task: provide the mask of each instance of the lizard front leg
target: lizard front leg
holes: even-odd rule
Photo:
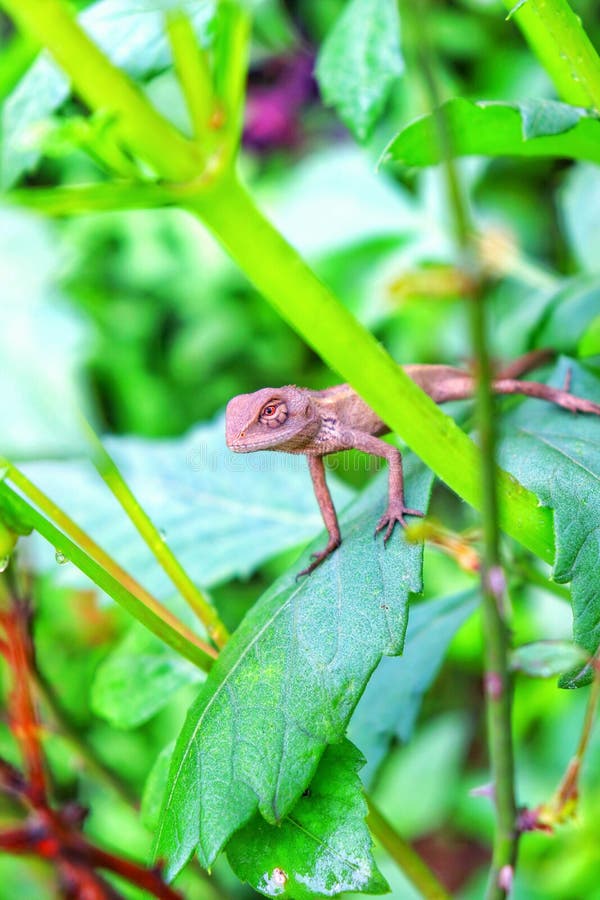
[[[315,494],[329,537],[328,543],[323,551],[312,554],[314,561],[305,569],[299,573],[297,577],[309,574],[327,558],[341,543],[341,537],[336,512],[326,480],[323,457],[309,455],[307,458]]]
[[[404,493],[402,459],[400,451],[395,447],[376,437],[366,433],[353,431],[348,437],[351,442],[350,446],[367,453],[387,459],[389,474],[388,507],[376,526],[375,536],[385,528],[384,543],[389,540],[397,522],[404,528],[407,524],[404,517],[408,515],[423,517],[424,513],[418,510],[406,507],[404,500]]]

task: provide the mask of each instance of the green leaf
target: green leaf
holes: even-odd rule
[[[578,344],[578,352],[581,357],[600,355],[600,315],[597,315],[590,323]]]
[[[158,857],[167,858],[170,876],[180,870],[196,847],[203,866],[210,866],[230,836],[259,812],[273,824],[288,814],[312,778],[326,745],[339,741],[369,677],[382,655],[402,652],[409,595],[421,589],[422,548],[407,543],[400,532],[386,547],[373,539],[373,527],[386,502],[387,484],[381,476],[357,499],[342,517],[343,544],[312,576],[296,581],[295,575],[306,563],[310,551],[323,546],[323,536],[310,548],[299,563],[260,598],[225,647],[188,715],[177,742],[155,848]],[[430,490],[431,476],[411,457],[407,464],[408,505],[422,508]]]
[[[101,0],[84,10],[78,18],[79,23],[107,55],[113,64],[122,69],[135,79],[141,79],[170,65],[171,56],[164,26],[164,11],[180,3],[141,3],[136,0]],[[64,103],[70,92],[69,81],[48,53],[43,51],[2,107],[1,129],[3,134],[0,184],[5,189],[11,186],[25,173],[34,169],[40,158],[40,124]],[[206,0],[199,4],[190,5],[190,17],[197,34],[204,39],[215,8],[215,0]]]
[[[454,634],[477,607],[478,593],[475,589],[419,603],[411,608],[403,653],[400,658],[384,658],[370,680],[351,720],[348,735],[366,756],[367,766],[362,776],[366,784],[371,783],[383,758],[387,752],[393,736],[406,743],[411,737],[424,694],[435,679]]]
[[[444,103],[441,108],[449,128],[454,156],[482,155],[487,156],[562,157],[600,162],[600,120],[590,111],[549,100],[533,100],[511,103],[492,101],[473,102],[462,98],[455,98]],[[403,165],[420,167],[438,164],[441,160],[434,116],[426,115],[409,124],[389,143],[382,156],[382,162],[392,161]]]
[[[572,255],[581,268],[587,271],[597,273],[600,269],[600,260],[598,252],[600,241],[600,171],[597,166],[589,164],[579,164],[569,170],[559,195],[559,208]]]
[[[552,347],[560,353],[574,353],[582,336],[600,308],[600,278],[596,275],[584,275],[566,281],[550,300],[546,311],[535,333],[535,343],[540,347]]]
[[[163,748],[152,767],[145,784],[141,804],[141,819],[144,825],[151,831],[155,831],[159,823],[162,801],[167,781],[171,760],[175,746],[175,740],[171,742]]]
[[[367,139],[383,110],[393,84],[403,71],[404,67],[400,44],[400,25],[395,0],[351,0],[342,13],[324,42],[316,65],[316,75],[325,104],[334,106],[341,118],[359,140]]]
[[[106,439],[106,446],[139,501],[192,578],[205,587],[249,573],[266,560],[313,537],[323,524],[311,486],[305,459],[270,453],[243,456],[232,452],[225,446],[223,417],[219,416],[212,423],[197,427],[181,438],[157,440],[130,437]],[[37,462],[24,467],[27,475],[67,511],[109,553],[160,599],[169,598],[173,587],[114,498],[88,463],[76,461]],[[342,506],[353,496],[351,490],[331,479],[337,505]],[[37,568],[57,572],[53,554],[38,555]],[[77,573],[62,570],[59,575],[64,582],[73,583]]]
[[[0,252],[0,314],[3,326],[0,330],[0,391],[3,421],[11,424],[0,431],[0,455],[11,458],[39,454],[63,454],[82,446],[75,413],[84,404],[79,375],[85,356],[85,347],[89,333],[87,326],[71,309],[57,287],[60,259],[57,255],[57,237],[51,226],[33,214],[4,206],[0,211],[0,231],[3,236]]]
[[[533,677],[550,678],[580,667],[588,661],[589,656],[582,648],[571,642],[558,640],[547,640],[523,645],[514,649],[511,655],[511,668],[516,671],[520,671]]]
[[[333,896],[348,891],[370,894],[387,892],[390,888],[376,866],[372,853],[372,839],[365,821],[367,809],[357,772],[364,761],[359,751],[348,740],[326,748],[310,787],[278,826],[270,825],[257,815],[233,837],[227,848],[228,860],[238,877],[266,896],[307,900],[314,897]]]
[[[600,308],[600,278],[596,275],[586,275],[567,280],[549,301],[545,314],[535,332],[535,343],[541,347],[551,346],[559,352],[573,353],[587,328]]]
[[[147,630],[135,624],[121,643],[98,667],[92,686],[91,700],[94,711],[116,727],[128,729],[136,727],[149,719],[169,702],[173,693],[185,685],[203,681],[204,674],[195,666],[176,654],[166,645]]]
[[[556,540],[556,555],[553,576],[558,583],[571,582],[574,623],[574,641],[590,653],[594,653],[600,642],[600,596],[598,592],[598,561],[600,550],[600,420],[596,416],[576,415],[535,399],[527,399],[506,416],[502,423],[502,438],[499,448],[499,462],[537,495],[542,503],[553,508]],[[571,392],[600,402],[600,379],[575,362],[562,358],[556,368],[550,383],[562,387],[569,371],[572,376]]]

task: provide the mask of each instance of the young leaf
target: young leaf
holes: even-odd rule
[[[404,66],[400,45],[400,25],[395,0],[351,0],[342,13],[324,42],[317,62],[316,75],[325,104],[334,106],[341,118],[359,140],[367,139],[382,112],[393,83],[402,74]]]
[[[473,102],[462,98],[454,98],[441,105],[450,131],[453,153],[457,156],[479,155],[488,156],[541,156],[562,157],[600,162],[600,119],[590,111],[551,100],[533,100],[511,103],[492,101]],[[408,166],[428,166],[440,163],[440,149],[433,115],[426,115],[409,124],[389,143],[382,156],[382,162],[392,161]]]
[[[187,684],[193,684],[204,679],[204,675],[198,668],[176,654],[160,640],[135,623],[118,647],[99,665],[93,682],[91,698],[94,711],[115,726],[121,728],[134,728],[146,721],[167,704],[175,691]]]
[[[514,649],[511,655],[511,668],[516,671],[520,671],[532,677],[549,678],[572,670],[585,664],[589,658],[588,654],[580,647],[570,641],[548,640],[522,645]]]
[[[455,633],[475,609],[478,601],[478,592],[474,589],[420,603],[411,608],[403,653],[399,658],[384,658],[374,673],[353,715],[348,732],[349,736],[366,756],[368,766],[361,776],[367,785],[372,781],[394,735],[406,743],[411,737],[423,696],[437,675],[448,646]]]
[[[248,614],[223,651],[187,717],[176,747],[155,847],[157,856],[167,859],[170,876],[180,870],[196,847],[203,866],[210,866],[227,839],[259,811],[272,824],[288,814],[311,779],[327,743],[338,742],[369,677],[382,655],[402,652],[409,594],[421,589],[421,547],[408,544],[400,533],[386,546],[373,539],[373,526],[384,506],[387,488],[384,472],[342,516],[343,544],[311,577],[296,580],[295,573],[305,566],[310,551],[322,547],[322,535],[289,573],[268,590]],[[431,475],[411,457],[407,466],[408,505],[423,508],[430,489]]]
[[[376,866],[372,853],[372,839],[365,821],[367,809],[357,772],[364,761],[359,751],[347,740],[326,748],[309,788],[278,827],[268,823],[258,814],[232,838],[227,848],[228,860],[238,877],[266,896],[306,900],[321,896],[334,896],[345,891],[373,894],[386,892],[390,889]]]
[[[535,399],[528,399],[509,413],[502,423],[502,438],[499,449],[499,462],[539,497],[541,503],[553,508],[556,539],[556,554],[553,578],[560,583],[571,582],[574,623],[574,641],[590,653],[594,653],[600,642],[600,598],[597,579],[600,544],[600,420],[597,416],[576,415]],[[569,371],[572,377],[571,389],[573,393],[600,402],[600,379],[575,362],[562,358],[556,368],[551,381],[556,386],[562,386]]]

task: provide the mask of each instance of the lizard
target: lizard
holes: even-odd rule
[[[328,454],[353,448],[386,459],[388,464],[388,507],[375,527],[375,536],[385,529],[384,544],[390,539],[396,525],[406,526],[405,516],[424,516],[423,512],[405,506],[401,452],[380,438],[391,430],[349,384],[339,384],[319,391],[290,385],[277,388],[265,387],[254,392],[233,397],[226,407],[226,444],[233,451],[242,454],[266,449],[306,455],[315,494],[328,535],[328,542],[323,550],[312,554],[313,562],[297,576],[308,575],[342,543],[336,511],[326,482],[324,459]],[[496,373],[491,384],[494,393],[500,395],[520,394],[545,400],[571,411],[600,415],[600,405],[570,393],[569,378],[561,390],[536,381],[523,381],[518,378],[552,357],[552,350],[535,350],[518,358]],[[446,365],[408,364],[400,368],[438,404],[472,397],[475,389],[475,376],[467,370]]]

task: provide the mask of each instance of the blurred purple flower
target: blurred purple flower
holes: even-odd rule
[[[249,78],[243,141],[245,146],[262,153],[281,148],[293,148],[302,142],[300,119],[303,107],[317,96],[316,84],[313,77],[314,57],[306,53],[274,57],[252,71]]]

